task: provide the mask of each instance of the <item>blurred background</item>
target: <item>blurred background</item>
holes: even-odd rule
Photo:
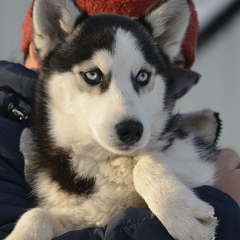
[[[220,113],[220,116],[223,121],[223,128],[221,137],[219,142],[221,147],[232,147],[240,152],[240,0],[194,0],[199,17],[200,28],[199,43],[195,62],[193,69],[201,74],[202,77],[197,85],[192,88],[192,90],[179,101],[176,108],[180,112],[184,112],[198,110],[205,108],[209,108]]]
[[[203,75],[200,82],[185,96],[177,103],[176,110],[180,112],[185,112],[199,110],[205,108],[209,108],[220,113],[220,116],[223,121],[223,128],[221,137],[219,143],[221,147],[230,147],[234,148],[240,152],[240,71],[240,0],[194,0],[199,16],[200,27],[199,44],[196,61],[192,69]],[[5,60],[22,63],[22,55],[20,51],[21,31],[21,26],[26,12],[32,0],[0,0],[0,60]]]

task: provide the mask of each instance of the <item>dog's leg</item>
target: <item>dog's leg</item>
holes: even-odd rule
[[[66,232],[66,231],[58,219],[53,214],[46,210],[38,208],[34,208],[34,209],[28,211],[24,214],[22,216],[17,223],[13,231],[12,232],[5,240],[50,240]]]
[[[174,175],[166,165],[157,160],[158,159],[164,161],[171,161],[171,159],[166,159],[166,156],[159,154],[140,157],[134,169],[134,184],[137,192],[141,195],[148,205],[151,210],[160,220],[174,239],[183,240],[207,240],[214,239],[215,229],[217,225],[217,221],[214,215],[214,208],[202,201],[185,185],[177,178]]]

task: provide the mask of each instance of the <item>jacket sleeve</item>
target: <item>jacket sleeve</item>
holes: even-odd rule
[[[33,100],[35,84],[38,76],[37,73],[30,70],[19,64],[12,63],[4,61],[0,61],[0,115],[14,120],[20,122],[27,124],[31,113],[34,100]]]
[[[34,206],[33,202],[34,202],[30,195],[30,190],[24,178],[23,173],[23,163],[24,165],[23,157],[19,150],[19,137],[22,131],[23,127],[22,125],[3,117],[0,117],[0,239],[2,239],[12,231],[15,222],[20,216],[23,213],[28,209]]]

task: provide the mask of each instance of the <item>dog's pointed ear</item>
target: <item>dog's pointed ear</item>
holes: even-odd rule
[[[185,34],[187,28],[189,24],[191,14],[191,10],[189,0],[157,0],[147,11],[144,16],[142,16],[139,20],[143,21],[149,26],[152,33],[154,37],[160,45],[164,52],[169,58],[172,63],[175,57],[179,54]]]
[[[75,27],[77,22],[81,21],[81,18],[86,18],[87,14],[79,8],[73,0],[35,0],[33,7],[33,38],[34,44],[39,53],[40,58],[42,59],[53,49],[54,49],[59,42],[63,41],[66,36],[73,31]]]

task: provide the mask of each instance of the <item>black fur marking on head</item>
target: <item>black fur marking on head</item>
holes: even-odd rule
[[[62,72],[71,71],[74,65],[90,59],[97,51],[102,50],[114,51],[115,36],[116,30],[120,28],[132,34],[135,38],[137,43],[137,47],[143,54],[145,58],[150,64],[156,68],[156,74],[161,74],[168,85],[169,78],[170,64],[168,59],[161,49],[156,43],[150,32],[149,27],[137,20],[128,18],[123,16],[104,14],[100,14],[98,15],[91,15],[78,25],[71,35],[73,37],[68,38],[50,53],[43,63],[43,70],[54,72],[52,71]],[[104,89],[105,91],[110,84],[104,84]],[[126,61],[128,61],[128,54],[126,54]],[[165,101],[167,104],[168,100]]]
[[[146,31],[147,29],[152,36],[153,31],[152,26],[151,27],[150,23],[148,23],[145,19],[145,15],[142,16],[140,16],[140,17],[136,19],[146,28]]]
[[[135,77],[132,73],[131,75],[131,79],[134,90],[139,94],[139,90],[140,86],[139,85],[136,81]]]
[[[111,74],[109,74],[105,76],[104,75],[101,81],[100,86],[101,93],[107,92],[105,91],[108,89],[111,82]]]
[[[76,20],[75,24],[74,29],[80,24],[87,19],[89,15],[88,14],[86,11],[82,11],[82,13],[80,17]]]
[[[78,25],[72,34],[72,40],[67,40],[61,44],[45,59],[44,64],[52,71],[64,72],[71,71],[73,66],[82,62],[90,59],[93,55],[95,53],[100,50],[107,50],[112,51],[114,40],[114,33],[113,29],[105,26],[95,21],[93,16],[89,16],[83,22]]]

